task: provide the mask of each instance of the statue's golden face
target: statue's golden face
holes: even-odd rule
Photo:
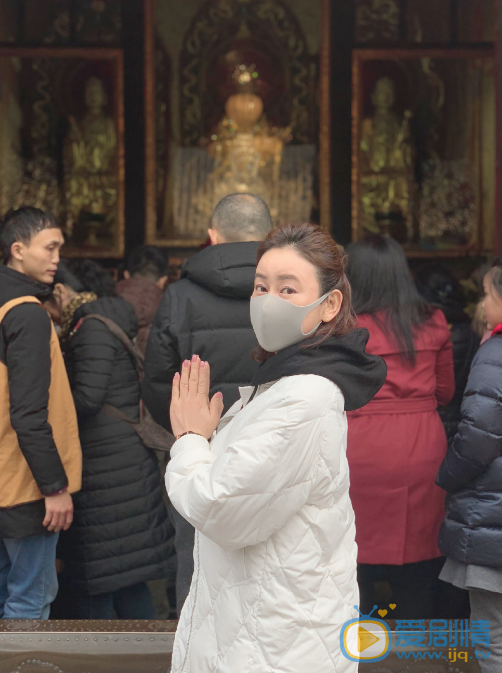
[[[393,82],[388,78],[382,78],[377,81],[372,98],[373,105],[378,108],[388,108],[392,107],[395,101],[394,86]]]
[[[102,82],[96,78],[92,78],[86,83],[85,98],[87,106],[91,108],[100,108],[105,106],[107,101],[106,94]]]

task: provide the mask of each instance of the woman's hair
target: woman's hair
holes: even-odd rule
[[[496,258],[491,267],[488,271],[484,277],[489,283],[498,296],[502,299],[502,258]]]
[[[347,272],[352,289],[353,305],[356,315],[365,314],[372,315],[383,329],[394,337],[404,361],[414,366],[416,359],[416,354],[413,339],[415,330],[433,314],[434,308],[428,305],[420,296],[413,282],[406,258],[400,245],[392,239],[376,235],[372,235],[360,241],[352,244],[348,248],[348,261]],[[376,313],[385,313],[385,318],[380,320]]]
[[[340,311],[334,319],[327,323],[322,323],[316,331],[313,337],[321,337],[313,342],[310,339],[306,347],[315,347],[331,336],[341,336],[346,334],[355,327],[356,321],[351,304],[351,290],[345,271],[345,257],[333,239],[316,225],[312,224],[288,225],[281,228],[271,231],[259,247],[257,257],[257,264],[266,252],[273,249],[290,248],[296,251],[300,256],[313,265],[316,270],[319,282],[321,296],[336,289],[341,292],[343,299]],[[272,355],[260,347],[253,352],[253,358],[258,361],[265,360]]]
[[[76,292],[94,292],[98,297],[111,296],[115,296],[115,284],[112,276],[97,263],[91,260],[84,260],[63,260],[59,263],[54,282],[68,286]]]

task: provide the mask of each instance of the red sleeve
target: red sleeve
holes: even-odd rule
[[[437,355],[436,364],[436,392],[435,394],[438,404],[442,406],[447,405],[453,398],[455,391],[455,378],[452,346],[450,334],[444,315],[440,310],[434,315],[434,319],[438,325],[441,335],[441,344]]]

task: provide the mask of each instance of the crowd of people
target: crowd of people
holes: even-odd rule
[[[477,316],[483,337],[472,330],[460,284],[446,267],[430,264],[411,272],[400,244],[376,234],[342,249],[314,224],[273,230],[268,206],[257,195],[237,194],[224,197],[213,213],[208,234],[211,244],[186,261],[179,281],[169,282],[165,252],[151,246],[132,251],[119,281],[93,260],[60,260],[63,235],[52,215],[28,206],[8,213],[0,225],[0,388],[0,617],[48,619],[53,602],[62,618],[153,619],[157,615],[151,582],[163,579],[164,598],[180,618],[171,669],[193,673],[273,670],[353,673],[357,665],[342,656],[339,642],[341,625],[354,616],[354,604],[366,615],[376,605],[395,604],[394,619],[471,618],[491,620],[492,643],[482,664],[483,673],[501,670],[502,656],[502,262],[483,269],[484,294]],[[159,452],[145,437],[146,420],[167,445]]]

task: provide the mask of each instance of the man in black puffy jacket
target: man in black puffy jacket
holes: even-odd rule
[[[271,229],[271,219],[267,204],[259,197],[248,194],[228,195],[218,203],[212,216],[209,233],[212,245],[190,258],[183,268],[181,280],[170,285],[159,307],[147,344],[143,390],[143,400],[157,422],[169,429],[169,408],[173,375],[180,370],[183,361],[197,354],[211,365],[211,395],[218,391],[223,392],[225,411],[238,399],[238,387],[249,384],[257,368],[250,355],[257,343],[249,316],[249,300],[253,290],[258,246]],[[193,528],[173,509],[172,515],[176,530],[175,544],[178,558],[177,593],[177,607],[179,612],[188,593],[193,569]]]
[[[442,580],[469,591],[471,607],[471,630],[478,631],[476,644],[479,651],[479,662],[483,673],[499,673],[502,669],[502,267],[491,269],[485,280],[485,312],[489,326],[493,331],[492,337],[480,347],[474,359],[463,399],[460,422],[457,433],[440,468],[437,480],[438,485],[448,492],[446,518],[440,531],[439,546],[447,560],[440,576]]]

